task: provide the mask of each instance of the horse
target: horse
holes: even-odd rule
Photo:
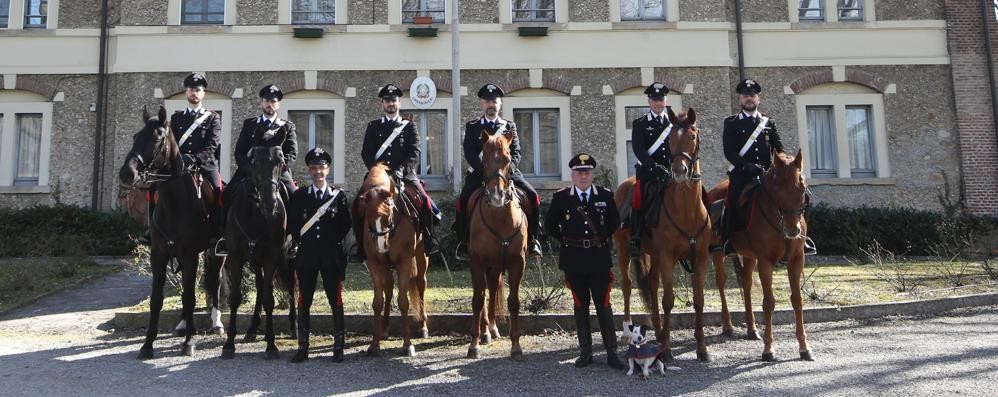
[[[266,315],[265,328],[265,359],[279,359],[279,351],[274,341],[273,316],[274,301],[273,282],[276,278],[288,280],[292,277],[287,255],[289,240],[286,232],[287,214],[280,192],[279,176],[287,166],[281,148],[287,134],[283,129],[269,137],[267,127],[259,126],[255,132],[254,139],[255,145],[252,150],[253,161],[247,182],[230,188],[239,189],[234,192],[225,230],[226,239],[229,249],[227,270],[230,286],[229,301],[230,315],[226,341],[222,349],[221,359],[232,359],[235,355],[235,344],[237,311],[242,299],[240,287],[244,265],[247,261],[255,275],[257,301],[262,305]]]
[[[731,233],[730,239],[742,262],[743,268],[740,275],[745,306],[745,320],[750,338],[757,338],[751,300],[752,274],[757,265],[764,296],[763,303],[765,321],[763,361],[775,361],[772,318],[775,305],[772,284],[772,274],[777,262],[786,263],[795,321],[796,335],[799,345],[800,359],[814,361],[804,327],[801,287],[804,264],[804,239],[807,233],[807,223],[804,216],[808,202],[808,188],[802,173],[803,156],[801,150],[793,157],[773,150],[773,165],[764,173],[760,184],[746,189],[739,201],[751,197],[748,226],[745,231]]]
[[[653,325],[665,359],[672,360],[670,344],[670,318],[674,303],[673,278],[675,265],[678,259],[687,257],[692,265],[692,286],[694,294],[695,328],[698,360],[706,362],[711,360],[705,341],[703,326],[704,286],[707,270],[711,229],[699,169],[700,140],[696,120],[696,111],[691,107],[686,113],[678,116],[669,109],[668,116],[673,127],[667,138],[671,152],[671,179],[664,188],[660,220],[642,240],[643,251],[651,259],[639,261],[634,268],[643,301],[650,312]],[[665,292],[661,302],[665,313],[664,322],[660,315],[657,294],[660,280]]]
[[[215,228],[210,210],[216,203],[215,193],[209,182],[200,180],[196,172],[192,172],[185,167],[176,141],[170,128],[165,108],[160,107],[157,115],[151,115],[146,107],[143,111],[144,127],[133,136],[133,144],[119,171],[118,179],[123,188],[135,188],[140,185],[156,185],[156,192],[153,198],[157,203],[150,222],[151,234],[151,246],[150,261],[152,272],[152,291],[150,299],[150,316],[145,341],[139,352],[138,359],[150,359],[154,357],[153,345],[159,330],[159,319],[164,297],[163,290],[169,263],[174,260],[182,275],[182,323],[190,327],[184,334],[185,339],[181,347],[181,354],[191,356],[195,347],[191,340],[196,331],[192,320],[195,307],[195,287],[200,254],[209,248]],[[212,277],[210,268],[206,273],[211,294]]]
[[[473,315],[471,343],[467,354],[468,358],[479,359],[478,346],[482,335],[482,344],[488,344],[493,337],[500,337],[496,318],[503,315],[504,310],[502,302],[504,272],[508,272],[509,293],[507,303],[510,319],[511,359],[521,362],[524,358],[519,341],[520,334],[519,317],[519,288],[525,271],[527,243],[526,217],[519,195],[510,179],[512,168],[512,160],[509,148],[513,137],[502,134],[493,135],[485,129],[480,137],[483,147],[484,185],[471,196],[468,211],[471,217],[469,249],[473,296],[472,303]],[[487,287],[489,294],[489,307],[485,308],[485,293]]]
[[[379,163],[371,168],[363,184],[359,199],[368,233],[362,243],[367,255],[367,263],[373,282],[374,295],[372,306],[374,313],[372,341],[367,350],[368,356],[381,356],[380,341],[387,336],[393,289],[393,269],[398,275],[398,305],[402,320],[403,354],[411,357],[415,355],[415,349],[411,342],[409,317],[411,308],[412,318],[420,325],[420,338],[427,338],[429,334],[424,300],[427,281],[428,258],[424,250],[422,239],[427,237],[421,231],[418,218],[418,205],[410,208],[402,195],[407,195],[410,203],[417,203],[422,197],[412,188],[403,188],[401,181],[394,179],[385,163]]]

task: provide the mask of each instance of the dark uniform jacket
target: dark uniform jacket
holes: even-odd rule
[[[342,243],[344,238],[350,230],[351,225],[350,212],[348,207],[346,193],[338,189],[328,185],[321,201],[316,198],[314,185],[309,187],[296,190],[293,194],[288,206],[288,226],[290,231],[299,244],[295,265],[305,268],[318,268],[328,266],[334,266],[338,268],[344,264],[346,259],[343,255]],[[326,211],[312,227],[302,235],[300,230],[325,202],[331,198],[334,191],[339,191],[333,202]]]
[[[661,122],[657,121],[654,114],[650,112],[632,121],[632,150],[642,165],[649,166],[656,163],[668,166],[671,164],[671,153],[667,138],[656,151],[649,155],[647,151],[653,144],[667,127],[671,125],[666,115]]]
[[[727,117],[723,123],[723,148],[725,157],[734,167],[729,174],[733,177],[743,177],[748,178],[749,176],[744,174],[743,167],[748,163],[758,164],[767,170],[771,164],[771,152],[773,148],[782,152],[784,149],[774,120],[770,117],[765,128],[760,134],[744,156],[739,155],[739,152],[747,140],[756,129],[760,120],[756,120],[752,117],[747,116],[743,111],[735,115]],[[757,114],[762,117],[761,113]]]
[[[619,215],[611,191],[600,186],[593,185],[589,192],[588,205],[583,206],[574,187],[562,189],[553,194],[545,225],[549,234],[562,243],[559,258],[559,267],[567,273],[595,273],[604,272],[612,267],[610,248],[612,234],[616,231],[620,224]]]
[[[219,149],[219,143],[221,128],[221,122],[219,114],[211,111],[211,115],[204,119],[179,149],[179,153],[188,155],[194,158],[196,163],[203,171],[217,171],[220,158]],[[192,124],[206,112],[210,111],[202,107],[192,114],[187,114],[187,109],[175,112],[170,119],[170,125],[178,145],[184,134]]]
[[[234,155],[236,163],[238,167],[237,173],[245,173],[245,169],[249,166],[254,144],[255,134],[258,125],[265,119],[261,116],[245,119],[234,150]],[[282,149],[289,171],[292,163],[297,159],[298,152],[296,133],[296,127],[294,123],[288,120],[283,120],[285,124],[280,128],[285,129],[286,137]]]
[[[416,172],[419,166],[421,153],[420,144],[420,137],[414,122],[410,121],[394,139],[380,157],[375,157],[383,144],[402,121],[401,116],[390,122],[385,115],[370,122],[367,126],[361,153],[362,159],[368,170],[379,162],[385,163],[392,172],[401,173],[403,178],[410,181],[417,181]]]
[[[518,165],[521,159],[521,149],[515,123],[513,121],[502,119],[501,117],[496,120],[497,125],[492,125],[483,117],[467,122],[465,128],[465,134],[463,144],[463,150],[464,156],[470,167],[472,172],[480,175],[484,172],[483,167],[483,163],[481,158],[483,147],[481,140],[481,131],[487,128],[494,134],[501,124],[505,122],[505,129],[502,134],[512,136],[512,141],[510,147],[514,178],[522,177],[522,172],[518,169]]]

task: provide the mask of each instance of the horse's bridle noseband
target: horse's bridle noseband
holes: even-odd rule
[[[500,191],[502,195],[501,205],[497,206],[493,206],[490,199],[485,201],[489,202],[489,205],[495,208],[500,208],[509,206],[513,199],[514,191],[513,192],[514,187],[509,176],[504,175],[498,171],[497,171],[483,181],[483,192],[487,195],[491,196],[491,193],[488,187],[488,183],[494,179],[498,179],[506,183],[506,187],[500,190],[497,185],[497,191]]]
[[[689,164],[687,168],[686,176],[688,182],[695,182],[701,180],[701,174],[695,172],[695,165],[699,162],[700,142],[698,134],[694,139],[695,143],[694,151],[692,155],[684,151],[677,154],[675,153],[670,153],[670,162],[675,160],[677,158],[684,158],[688,160]]]

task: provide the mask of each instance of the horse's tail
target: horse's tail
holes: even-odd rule
[[[638,286],[641,297],[647,311],[652,309],[655,299],[651,286],[653,278],[657,275],[652,274],[651,262],[647,255],[643,255],[638,258],[632,258],[633,277]]]
[[[409,300],[409,313],[415,321],[419,322],[424,320],[422,313],[422,309],[424,304],[417,285],[418,275],[414,274],[410,281],[408,290]]]

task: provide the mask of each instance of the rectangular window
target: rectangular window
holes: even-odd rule
[[[806,109],[809,139],[810,139],[811,175],[815,178],[832,178],[837,177],[836,144],[833,106],[807,106]]]
[[[798,18],[802,21],[824,21],[824,8],[823,4],[824,0],[798,0]]]
[[[445,0],[402,0],[402,23],[413,23],[416,16],[431,16],[433,23],[443,23],[445,19]]]
[[[327,24],[335,24],[335,0],[292,0],[292,24],[308,24],[312,25]]]
[[[447,112],[443,110],[424,110],[420,111],[414,111],[406,117],[410,117],[420,135],[421,156],[418,174],[423,177],[437,177],[442,178],[446,177],[446,153]]]
[[[838,19],[841,21],[859,21],[863,20],[863,0],[837,0],[837,5]]]
[[[635,106],[631,107],[625,107],[625,132],[627,139],[626,144],[627,168],[628,176],[635,176],[635,168],[632,166],[639,162],[633,151],[632,141],[629,139],[632,135],[631,122],[634,120],[647,114],[651,109],[647,106]]]
[[[225,0],[182,0],[182,9],[181,13],[182,17],[181,24],[224,24]]]
[[[0,0],[0,28],[8,28],[9,24],[10,0]]]
[[[664,4],[665,0],[621,0],[620,5],[620,10],[621,20],[661,20],[665,19],[665,9]]]
[[[513,0],[513,22],[555,22],[555,0]]]
[[[559,116],[559,109],[514,109],[514,116],[521,147],[521,160],[518,167],[526,177],[556,177],[560,175],[559,140],[560,135]]]
[[[24,21],[24,28],[46,28],[47,22],[48,0],[25,0]]]
[[[303,110],[299,111],[288,111],[288,119],[295,124],[299,158],[303,160],[306,153],[317,146],[330,153],[334,153],[333,141],[334,137],[334,112],[322,110]],[[307,164],[303,161],[296,161],[296,169],[291,174],[296,175],[303,175],[308,181]],[[327,177],[328,181],[333,179],[332,172]]]
[[[19,186],[27,185],[37,186],[39,181],[40,153],[42,130],[42,114],[17,114],[16,137],[15,146],[14,185]]]
[[[846,106],[846,117],[851,173],[851,177],[868,178],[876,177],[876,167],[873,132],[871,121],[872,110],[870,106]]]

